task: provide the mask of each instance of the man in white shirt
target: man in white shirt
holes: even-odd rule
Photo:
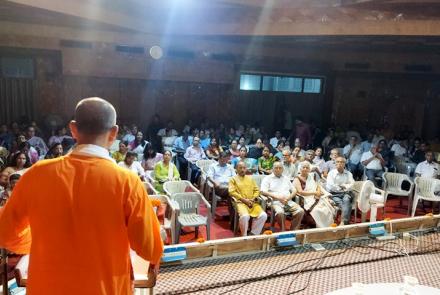
[[[351,172],[345,169],[346,158],[342,157],[339,157],[335,159],[336,168],[330,171],[327,177],[326,186],[327,190],[331,193],[331,197],[335,204],[342,210],[341,217],[341,225],[349,224],[351,214],[352,206],[352,196],[350,192],[354,183],[353,176]]]
[[[292,200],[296,193],[295,189],[289,178],[283,175],[283,164],[280,162],[275,162],[273,166],[273,173],[262,179],[260,194],[273,199],[272,206],[275,212],[275,217],[279,225],[282,226],[282,215],[286,212],[290,212],[292,216],[292,220],[290,230],[294,230],[299,228],[302,219],[304,215],[304,210]]]
[[[375,178],[376,177],[382,177],[383,173],[384,173],[383,168],[385,164],[385,162],[382,156],[378,151],[378,146],[375,144],[373,144],[370,149],[371,150],[362,154],[361,161],[362,164],[365,168],[365,174],[369,180],[373,181],[373,182],[377,187],[379,186]]]
[[[343,152],[344,157],[347,159],[347,168],[351,173],[357,177],[361,175],[361,172],[362,168],[360,164],[360,160],[363,154],[361,145],[358,142],[358,137],[354,136],[351,136],[350,139],[349,144],[344,147]]]
[[[119,162],[118,165],[131,171],[140,177],[143,182],[145,179],[145,172],[140,162],[136,161],[137,154],[135,152],[129,151],[126,154],[124,161]]]
[[[166,128],[163,128],[158,131],[157,136],[161,137],[170,136],[178,136],[178,132],[174,129],[173,128],[173,121],[169,121]]]
[[[197,180],[200,175],[200,169],[196,166],[196,162],[201,159],[206,159],[206,156],[203,150],[200,146],[200,138],[196,136],[193,139],[193,141],[192,146],[188,147],[184,155],[184,158],[188,161],[188,165],[190,165],[191,171],[191,176],[187,175],[189,176],[192,183],[196,183]]]
[[[277,146],[278,142],[281,138],[281,133],[280,131],[276,131],[275,133],[275,137],[274,137],[270,139],[270,143],[275,149]]]
[[[330,160],[326,161],[324,165],[323,176],[323,178],[326,178],[329,172],[334,169],[336,168],[335,162],[336,158],[340,156],[339,154],[339,150],[337,148],[333,148],[330,152]]]
[[[297,165],[294,163],[292,163],[291,152],[289,149],[285,149],[282,151],[283,159],[282,163],[283,169],[282,174],[288,178],[289,180],[293,180],[297,175]]]
[[[230,156],[227,152],[221,152],[219,156],[218,163],[215,163],[210,166],[207,173],[208,180],[213,184],[215,191],[217,195],[223,198],[227,198],[229,196],[228,191],[228,187],[229,181],[232,177],[236,175],[235,169],[228,163]]]
[[[425,161],[419,163],[416,168],[415,172],[416,176],[427,178],[439,178],[440,174],[439,168],[440,170],[439,164],[434,162],[433,159],[433,152],[428,150],[425,154]]]
[[[396,141],[397,142],[392,145],[391,150],[394,154],[394,156],[399,157],[406,155],[407,151],[407,150],[404,146],[404,140],[401,138],[400,138]]]

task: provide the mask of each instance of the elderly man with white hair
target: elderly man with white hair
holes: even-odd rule
[[[291,212],[292,220],[290,230],[294,230],[299,228],[302,219],[304,215],[304,210],[292,200],[296,194],[296,191],[289,178],[283,175],[283,164],[278,161],[273,164],[273,173],[267,176],[262,180],[261,187],[261,194],[273,199],[272,206],[275,212],[275,216],[278,223],[283,228],[282,224],[283,220],[282,216],[287,212]]]
[[[353,176],[351,172],[345,169],[346,158],[342,157],[338,157],[335,161],[336,165],[336,168],[330,171],[327,177],[326,188],[331,194],[331,198],[342,211],[341,221],[341,225],[349,224],[352,207],[352,196],[350,192],[354,183]]]

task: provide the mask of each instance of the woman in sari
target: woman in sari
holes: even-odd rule
[[[223,150],[221,146],[220,147],[216,137],[212,137],[214,138],[211,138],[211,142],[206,151],[206,155],[209,159],[218,160],[219,158],[220,153],[224,151]]]
[[[148,141],[144,140],[143,132],[139,131],[136,134],[135,140],[130,143],[129,145],[129,149],[133,152],[137,154],[137,159],[140,163],[143,159],[143,152],[148,143]]]
[[[299,168],[300,174],[295,178],[294,183],[295,189],[297,190],[297,194],[303,198],[303,209],[305,210],[306,214],[312,217],[315,223],[317,228],[328,227],[334,222],[334,218],[336,214],[336,210],[333,206],[332,203],[328,197],[328,193],[323,190],[315,178],[315,174],[310,172],[310,163],[305,161],[299,164]]]
[[[163,155],[163,160],[155,164],[154,171],[154,182],[155,180],[154,186],[156,190],[160,193],[164,193],[163,188],[163,183],[168,182],[166,181],[180,180],[180,175],[175,165],[171,161],[172,155],[171,151],[165,151]]]

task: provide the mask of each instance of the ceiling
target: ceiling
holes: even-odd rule
[[[440,35],[440,0],[208,0],[78,0],[74,1],[64,0],[0,0],[0,21],[42,24],[75,28],[144,33],[148,34],[165,35],[230,36],[286,36],[381,35],[436,36]]]

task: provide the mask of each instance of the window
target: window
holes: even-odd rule
[[[295,92],[301,92],[302,90],[302,78],[290,77],[263,76],[263,85],[262,90],[265,91],[274,91]]]
[[[29,58],[21,58],[5,57],[1,57],[1,76],[8,78],[34,78],[34,70],[33,59]]]
[[[321,79],[309,78],[305,78],[304,81],[304,87],[303,92],[306,93],[320,93],[321,91]]]
[[[283,92],[305,93],[318,94],[324,91],[322,86],[324,78],[319,77],[313,78],[314,77],[296,76],[283,76],[258,74],[242,73],[240,76],[240,90],[264,91]]]
[[[261,78],[261,76],[259,75],[242,74],[240,77],[240,90],[260,90]]]

